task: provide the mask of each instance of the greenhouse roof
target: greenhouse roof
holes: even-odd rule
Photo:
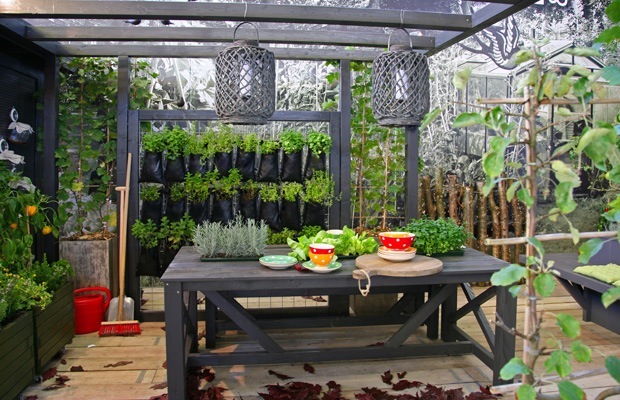
[[[376,3],[365,0],[326,0],[286,1],[212,2],[201,0],[151,1],[121,0],[0,0],[0,25],[58,55],[65,56],[114,56],[123,55],[141,57],[213,57],[234,39],[258,39],[263,47],[269,47],[280,59],[308,59],[323,60],[336,59],[371,60],[391,43],[408,41],[397,28],[406,28],[413,48],[428,55],[432,55],[533,4],[537,0],[495,0],[484,2],[473,2],[453,0],[382,0]],[[234,34],[235,28],[241,22],[252,22],[256,30],[249,23]]]

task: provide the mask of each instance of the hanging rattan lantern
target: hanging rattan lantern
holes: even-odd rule
[[[401,28],[409,38],[409,45],[390,45],[391,32],[388,41],[388,51],[379,55],[373,62],[372,77],[372,103],[374,115],[380,125],[395,126],[420,125],[423,117],[429,111],[430,103],[429,69],[427,60],[425,56],[412,50],[411,38],[406,30]]]
[[[216,59],[216,75],[215,110],[222,122],[234,124],[265,124],[275,111],[275,57],[273,53],[265,49],[258,47],[258,31],[254,25],[248,22],[244,22],[236,26],[233,37],[233,44],[219,53]],[[235,40],[237,30],[245,23],[251,24],[256,30],[257,40]]]

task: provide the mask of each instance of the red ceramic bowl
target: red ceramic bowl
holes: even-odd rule
[[[381,241],[384,246],[391,250],[405,250],[409,248],[413,243],[415,238],[415,234],[407,232],[383,232],[378,234]]]

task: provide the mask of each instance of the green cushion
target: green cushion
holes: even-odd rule
[[[610,263],[606,265],[593,265],[583,266],[575,268],[574,272],[587,276],[589,276],[607,283],[617,285],[616,283],[620,281],[620,265]]]

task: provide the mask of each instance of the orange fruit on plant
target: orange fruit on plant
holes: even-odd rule
[[[30,205],[26,207],[26,211],[28,216],[33,216],[37,213],[38,209],[37,206],[31,205]]]
[[[11,223],[10,226],[10,228],[15,230],[16,228],[17,230],[18,224],[14,222],[15,223]]]
[[[44,226],[42,229],[42,233],[43,235],[47,235],[51,233],[52,232],[52,228],[49,226]]]

